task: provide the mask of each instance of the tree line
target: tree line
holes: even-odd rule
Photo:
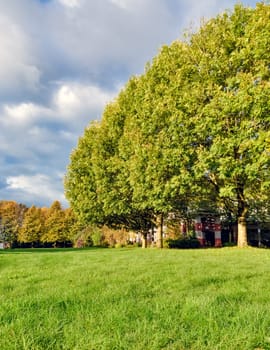
[[[68,247],[103,246],[115,246],[115,244],[126,244],[127,234],[124,230],[113,230],[106,227],[98,227],[94,225],[84,225],[77,220],[71,208],[64,209],[59,201],[54,201],[49,208],[33,206],[29,208],[22,204],[12,201],[0,201],[0,242],[4,243],[8,247]]]
[[[90,123],[71,155],[70,162],[65,180],[66,195],[76,216],[81,223],[104,225],[139,230],[145,237],[153,223],[158,227],[157,246],[162,246],[162,222],[171,212],[186,221],[201,208],[219,211],[221,215],[233,218],[238,224],[238,246],[243,247],[247,245],[247,221],[250,216],[262,221],[269,213],[270,171],[270,6],[262,2],[251,8],[238,5],[230,12],[226,12],[202,24],[198,31],[163,48],[147,67],[142,75],[132,77],[116,98],[106,106],[100,121]]]

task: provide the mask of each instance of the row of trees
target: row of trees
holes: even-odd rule
[[[54,201],[49,208],[33,206],[29,208],[14,201],[0,201],[0,243],[4,242],[11,247],[67,247],[71,246],[76,247],[93,246],[121,246],[127,244],[130,237],[131,241],[133,237],[124,230],[114,230],[105,226],[101,227],[94,225],[85,225],[79,222],[70,208],[64,209],[59,201]]]
[[[11,245],[25,244],[29,244],[32,246],[37,246],[42,243],[45,245],[51,245],[57,242],[65,245],[66,242],[70,241],[73,236],[74,225],[76,221],[71,209],[62,209],[60,202],[56,201],[52,204],[50,208],[39,208],[35,206],[28,208],[25,205],[17,203],[13,201],[0,201],[0,232],[1,240],[7,242]]]
[[[232,13],[227,12],[202,25],[198,32],[190,35],[183,41],[176,41],[169,46],[165,46],[147,67],[143,75],[131,78],[118,97],[105,108],[101,121],[91,123],[79,140],[77,148],[73,151],[65,182],[66,195],[74,212],[82,223],[104,224],[140,230],[145,236],[153,222],[160,228],[157,245],[162,247],[162,219],[172,212],[185,219],[200,208],[214,207],[238,221],[238,246],[247,246],[247,218],[252,215],[261,220],[269,209],[270,175],[270,6],[260,2],[254,9],[237,5]]]

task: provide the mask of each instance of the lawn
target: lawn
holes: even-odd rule
[[[70,349],[85,350],[121,350],[196,349],[227,350],[270,349],[270,250],[248,248],[240,250],[235,248],[189,250],[125,249],[56,250],[17,250],[0,252],[0,292],[1,297],[0,320],[0,350]]]

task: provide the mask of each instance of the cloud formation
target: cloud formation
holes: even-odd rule
[[[120,89],[132,75],[142,73],[146,62],[151,60],[157,53],[161,46],[181,37],[181,33],[193,23],[198,24],[201,17],[209,17],[236,4],[237,0],[166,0],[103,0],[99,1],[77,0],[10,0],[0,2],[1,49],[0,68],[0,200],[11,199],[29,205],[49,206],[56,198],[66,205],[63,190],[63,177],[67,167],[71,150],[76,146],[78,138],[91,120],[100,119],[104,106],[117,95]],[[256,1],[248,0],[244,4],[254,6]]]
[[[45,202],[49,201],[51,203],[57,198],[62,202],[65,200],[63,192],[59,189],[57,185],[52,183],[52,179],[50,176],[42,174],[37,174],[33,175],[27,175],[11,176],[6,178],[7,185],[7,189],[12,192],[14,191],[18,197],[23,199],[27,195],[34,202],[38,197],[40,201],[45,201]]]

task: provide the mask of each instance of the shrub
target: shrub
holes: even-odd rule
[[[94,246],[103,246],[104,242],[105,242],[103,233],[102,232],[99,228],[93,228],[92,230],[91,237]]]
[[[122,243],[120,242],[118,242],[113,246],[116,248],[122,248],[126,246]]]
[[[181,238],[179,239],[169,239],[166,241],[166,245],[171,249],[195,249],[200,247],[200,242],[195,238]]]
[[[236,242],[227,242],[223,244],[223,247],[233,247],[237,245]]]

